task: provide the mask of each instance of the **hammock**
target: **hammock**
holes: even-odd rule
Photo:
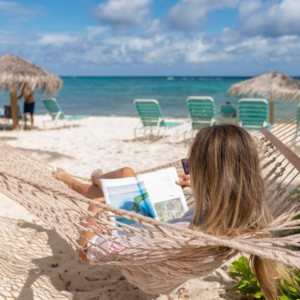
[[[84,197],[57,180],[52,175],[51,170],[47,165],[0,141],[1,156],[0,161],[0,191],[27,209],[42,220],[58,233],[71,246],[76,250],[85,251],[76,243],[82,230],[90,231],[101,237],[104,243],[97,245],[105,254],[101,261],[94,261],[93,264],[109,264],[118,266],[127,279],[148,293],[167,294],[187,280],[209,274],[239,252],[260,256],[261,258],[275,260],[287,265],[300,268],[300,254],[298,246],[300,235],[287,235],[286,231],[298,229],[300,220],[291,220],[297,213],[300,196],[297,192],[300,187],[300,183],[294,183],[300,171],[300,159],[296,154],[300,149],[299,144],[300,110],[283,119],[269,131],[264,128],[254,138],[257,144],[263,168],[266,172],[265,179],[269,195],[268,199],[269,206],[274,216],[274,221],[268,229],[257,231],[256,235],[273,232],[277,237],[258,239],[254,236],[246,235],[239,239],[222,239],[174,225],[165,223],[134,213],[112,207]],[[116,221],[114,217],[124,217],[145,226],[140,228],[133,227]],[[179,161],[142,172],[144,173],[174,166],[179,172],[183,172],[180,161]],[[86,228],[85,226],[88,216],[97,218],[98,228]],[[191,190],[185,188],[184,192],[189,207],[193,206],[193,196]],[[87,210],[89,204],[94,204],[104,210],[96,214]],[[105,211],[113,212],[114,216],[103,213]],[[116,230],[124,234],[115,235]]]

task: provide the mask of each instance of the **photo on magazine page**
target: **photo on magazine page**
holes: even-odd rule
[[[154,207],[159,220],[163,222],[167,222],[172,219],[182,217],[185,212],[185,210],[182,203],[180,198],[176,198],[168,200],[167,200],[155,203],[154,202]]]
[[[145,183],[144,181],[139,181],[138,184],[142,198],[142,202],[146,207],[150,217],[155,218],[157,217],[155,211],[153,207],[153,205],[150,199],[149,194],[146,188]]]
[[[113,207],[133,212],[138,213],[144,216],[150,216],[146,205],[143,197],[147,198],[147,194],[142,196],[139,187],[137,184],[125,184],[127,185],[112,186],[107,188],[111,204]],[[116,218],[117,221],[126,224],[130,225],[136,223],[135,221],[124,218]]]

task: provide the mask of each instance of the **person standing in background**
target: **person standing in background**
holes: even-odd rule
[[[24,97],[24,109],[23,113],[30,113],[31,123],[31,127],[33,127],[34,123],[34,105],[35,107],[34,91],[26,84],[24,84],[23,88],[22,88],[20,96],[17,98],[20,99],[23,97]],[[26,119],[25,117],[25,129],[27,128]]]

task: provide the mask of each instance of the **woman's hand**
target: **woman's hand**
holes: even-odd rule
[[[175,181],[177,182],[175,183],[183,188],[187,187],[191,187],[190,179],[190,175],[187,175],[183,173],[179,173],[178,175],[179,179],[179,181]]]

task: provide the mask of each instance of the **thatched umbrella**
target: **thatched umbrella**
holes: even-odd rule
[[[274,122],[274,99],[281,99],[287,102],[291,100],[300,101],[300,82],[288,76],[281,73],[275,72],[268,72],[244,81],[232,85],[228,91],[229,95],[247,95],[251,97],[256,96],[262,96],[269,99],[270,123],[273,124]]]
[[[21,90],[25,84],[33,91],[37,89],[46,94],[53,94],[57,92],[62,86],[62,80],[56,75],[34,64],[19,57],[8,54],[0,57],[0,89],[4,90],[8,89],[10,93],[11,108],[11,112],[13,121],[13,129],[18,131],[19,127],[19,123],[17,97],[17,91],[20,87]]]

